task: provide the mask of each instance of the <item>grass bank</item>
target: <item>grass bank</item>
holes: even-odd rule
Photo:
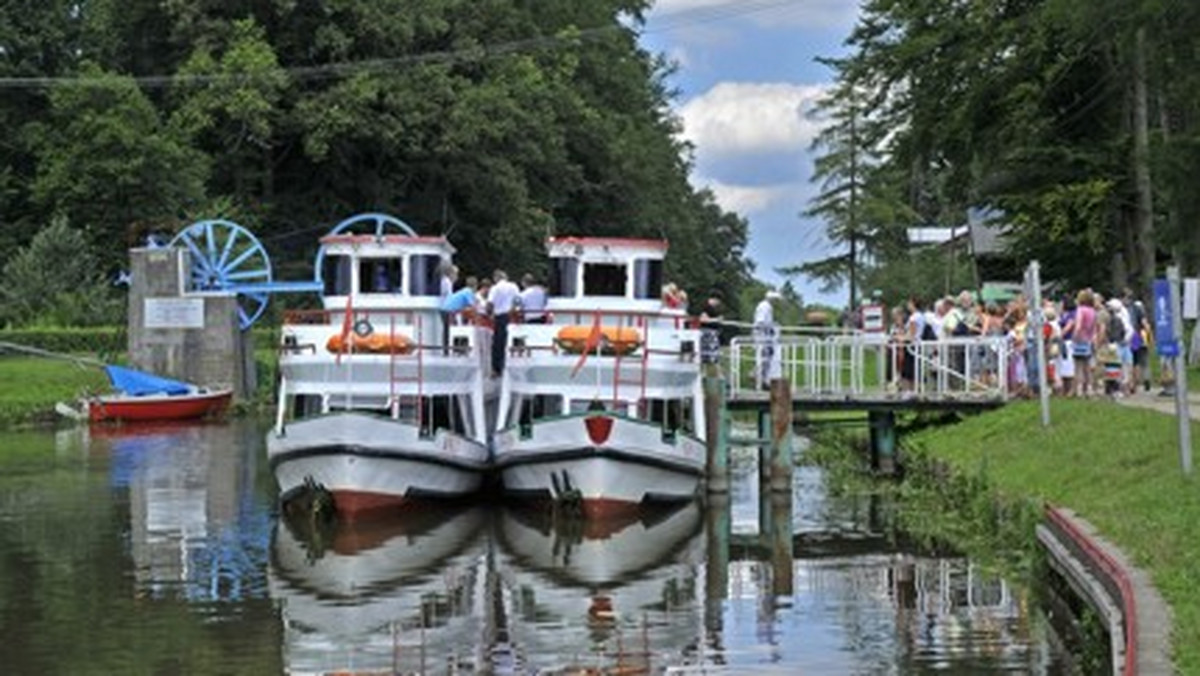
[[[57,415],[53,409],[57,402],[75,403],[84,393],[102,393],[112,391],[107,376],[100,367],[83,365],[68,361],[23,355],[0,356],[0,428],[9,428],[56,421]],[[258,389],[251,402],[238,402],[233,414],[252,412],[269,405],[274,396],[276,365],[276,352],[272,350],[256,350]],[[80,354],[91,359],[99,359],[97,354]]]
[[[84,391],[99,392],[108,389],[108,380],[102,369],[64,361],[22,356],[0,357],[0,426],[9,426],[53,419],[55,402],[74,402]]]
[[[1186,480],[1181,474],[1175,418],[1155,412],[1128,408],[1106,401],[1053,400],[1051,428],[1041,428],[1037,401],[1015,403],[1000,410],[976,416],[956,425],[920,430],[904,441],[914,452],[947,462],[959,475],[979,479],[1003,499],[1047,501],[1076,510],[1129,555],[1138,566],[1148,571],[1174,613],[1173,647],[1176,666],[1183,673],[1200,673],[1200,496],[1200,475]],[[1193,423],[1193,438],[1200,438],[1200,425]]]

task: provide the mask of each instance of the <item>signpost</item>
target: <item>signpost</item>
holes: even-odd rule
[[[870,333],[881,333],[885,330],[884,315],[884,309],[882,305],[874,304],[862,305],[862,331]]]
[[[1189,477],[1192,472],[1190,421],[1187,396],[1188,392],[1185,367],[1179,344],[1179,338],[1182,334],[1182,315],[1180,285],[1180,275],[1178,266],[1169,266],[1167,272],[1167,279],[1154,281],[1155,334],[1158,355],[1170,359],[1173,367],[1175,399],[1181,462],[1184,474]]]
[[[1042,425],[1047,428],[1050,424],[1049,393],[1047,378],[1047,354],[1045,349],[1044,328],[1044,313],[1042,305],[1040,274],[1040,264],[1035,260],[1030,262],[1025,275],[1025,283],[1027,294],[1030,300],[1030,313],[1029,318],[1034,334],[1036,354],[1037,380],[1040,399]]]

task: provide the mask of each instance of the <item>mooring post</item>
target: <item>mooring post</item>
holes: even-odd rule
[[[708,363],[703,381],[706,443],[706,485],[709,493],[726,493],[729,489],[728,464],[728,430],[725,394],[725,380],[719,376],[719,366]]]
[[[730,501],[728,495],[710,495],[705,508],[707,554],[705,576],[705,627],[710,632],[722,632],[723,602],[727,598],[729,583],[730,538],[732,521]]]
[[[869,411],[868,416],[870,432],[870,441],[871,465],[873,469],[883,473],[890,474],[895,471],[895,448],[896,444],[895,415],[893,411],[887,410],[883,411]]]
[[[770,534],[772,567],[772,592],[775,597],[791,597],[793,593],[794,558],[792,532],[792,493],[773,492],[770,497],[771,511],[771,530]]]
[[[791,491],[793,462],[792,455],[792,403],[790,381],[781,378],[771,381],[770,408],[771,412],[770,475],[770,486],[772,491]]]

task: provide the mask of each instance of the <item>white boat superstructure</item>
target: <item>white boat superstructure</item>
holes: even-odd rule
[[[610,517],[638,510],[645,502],[691,500],[703,479],[705,457],[703,396],[699,354],[700,335],[682,308],[666,308],[660,294],[666,242],[657,240],[596,238],[551,238],[546,245],[552,264],[547,324],[511,324],[493,449],[505,492],[514,496],[573,503],[590,517]]]
[[[285,502],[307,486],[318,485],[332,492],[337,512],[343,519],[394,509],[417,497],[462,497],[478,490],[489,467],[489,431],[493,423],[497,386],[486,377],[492,330],[472,324],[455,325],[439,311],[440,272],[455,250],[443,237],[418,237],[406,225],[401,233],[356,233],[342,225],[322,239],[316,267],[323,286],[323,310],[289,313],[282,328],[277,420],[267,439],[268,456]]]

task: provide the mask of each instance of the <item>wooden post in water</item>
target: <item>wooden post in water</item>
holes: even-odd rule
[[[708,497],[705,511],[706,525],[706,546],[707,552],[705,574],[705,602],[704,621],[706,630],[713,634],[719,634],[723,629],[723,602],[727,598],[729,585],[730,536],[731,532],[731,507],[728,495],[718,495]]]
[[[792,488],[792,470],[793,466],[792,451],[792,404],[790,382],[784,378],[772,380],[770,404],[771,417],[770,470],[769,476],[771,491],[790,492]]]
[[[895,421],[894,411],[886,410],[884,411],[870,411],[868,415],[870,438],[871,468],[875,470],[887,474],[892,474],[895,470],[895,448],[896,444]]]
[[[727,493],[729,489],[728,462],[728,433],[729,429],[725,398],[725,380],[720,377],[719,368],[716,364],[706,364],[703,383],[704,391],[705,435],[707,453],[706,458],[706,484],[708,493]]]
[[[772,569],[772,592],[774,597],[789,597],[793,595],[794,558],[792,532],[792,493],[773,492],[770,496],[771,512],[771,530],[770,534]]]

